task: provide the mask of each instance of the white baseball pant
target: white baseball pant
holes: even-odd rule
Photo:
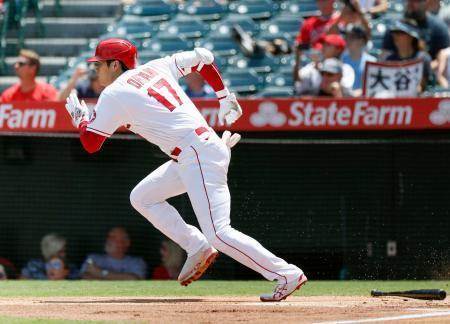
[[[141,181],[131,192],[130,199],[132,206],[138,211],[159,230],[186,250],[189,256],[205,248],[210,244],[220,251],[259,273],[269,280],[278,280],[282,283],[293,280],[302,271],[297,267],[279,258],[266,249],[254,239],[236,230],[230,226],[230,195],[227,183],[227,174],[231,153],[229,149],[215,133],[211,131],[201,136],[194,134],[188,137],[182,147],[181,153],[178,157],[178,162],[170,161],[161,166]],[[184,193],[187,192],[202,231],[193,226],[186,224],[176,209],[165,200]]]

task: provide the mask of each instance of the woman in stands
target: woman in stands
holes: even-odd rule
[[[387,61],[408,61],[418,59],[423,59],[423,68],[422,81],[418,93],[423,92],[430,78],[431,72],[431,57],[425,50],[425,44],[421,37],[416,23],[412,20],[405,19],[400,21],[396,21],[390,31],[392,34],[396,50],[397,51],[386,58]]]

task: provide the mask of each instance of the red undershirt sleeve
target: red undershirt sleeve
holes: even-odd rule
[[[88,122],[84,121],[79,125],[80,140],[85,150],[91,154],[96,152],[99,151],[107,137],[91,132],[87,130],[87,126]]]
[[[227,91],[222,91],[226,89],[222,79],[222,78],[215,64],[206,64],[201,67],[200,72],[197,65],[195,69],[207,82],[213,89],[216,93],[219,100],[220,99],[224,97],[230,93]]]

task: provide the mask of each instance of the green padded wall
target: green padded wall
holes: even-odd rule
[[[240,143],[234,150],[229,175],[229,183],[232,196],[232,226],[252,236],[275,253],[300,266],[313,278],[434,278],[447,274],[449,267],[450,145],[446,134],[393,137],[380,136],[361,141],[359,136],[346,136],[345,141],[332,141],[334,135],[321,136],[309,135],[309,140],[288,144],[281,139],[275,143],[265,143],[264,138],[272,135],[257,134],[251,143]],[[57,232],[67,237],[69,259],[79,265],[88,253],[103,251],[104,239],[109,228],[120,225],[129,229],[132,239],[131,254],[143,256],[151,268],[159,264],[159,243],[163,236],[130,206],[129,193],[138,182],[167,159],[158,149],[142,140],[112,139],[106,142],[101,152],[93,155],[84,152],[78,140],[73,138],[2,136],[0,140],[0,255],[9,258],[20,268],[30,258],[39,256],[39,239],[48,232]],[[209,278],[239,279],[260,278],[257,274],[245,269],[223,254],[208,274]],[[183,196],[170,199],[189,223],[197,224],[187,197]],[[387,255],[388,240],[391,246],[392,257]],[[299,138],[302,134],[286,135]]]

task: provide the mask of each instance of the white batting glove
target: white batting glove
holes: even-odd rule
[[[219,125],[222,126],[224,125],[226,120],[227,125],[230,125],[236,121],[242,114],[242,110],[238,102],[234,93],[230,93],[225,97],[219,100],[220,106],[218,117]]]
[[[230,149],[236,145],[239,141],[241,139],[241,135],[238,133],[234,133],[232,136],[230,131],[227,130],[223,132],[222,138],[221,138],[225,145]]]
[[[84,100],[80,102],[76,94],[75,93],[71,93],[69,97],[67,98],[65,106],[72,119],[73,124],[77,129],[82,121],[89,121],[89,112],[88,108],[85,103]]]

